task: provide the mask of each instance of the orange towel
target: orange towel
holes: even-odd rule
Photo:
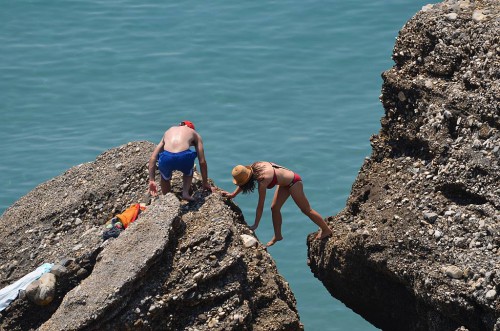
[[[139,204],[133,204],[122,213],[117,215],[116,217],[118,217],[125,228],[127,228],[129,224],[133,222],[137,219],[139,212],[145,209],[145,207],[144,207]]]

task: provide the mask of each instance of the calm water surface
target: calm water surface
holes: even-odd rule
[[[383,109],[378,100],[382,82],[379,74],[392,66],[391,54],[397,32],[427,2],[404,0],[372,1],[260,1],[241,3],[228,1],[179,3],[168,1],[137,2],[128,0],[46,1],[4,1],[0,15],[0,146],[0,212],[37,185],[80,163],[91,161],[105,150],[135,140],[158,141],[165,129],[183,119],[192,119],[205,142],[210,177],[223,189],[232,190],[230,171],[234,165],[269,160],[290,167],[302,176],[306,193],[313,207],[325,217],[338,213],[344,206],[352,184],[363,161],[370,153],[369,137],[378,132]],[[375,330],[372,325],[330,296],[306,265],[306,235],[317,229],[290,200],[283,208],[285,240],[270,249],[279,269],[295,293],[300,316],[307,330]],[[249,223],[253,223],[257,194],[236,198]],[[256,234],[265,243],[273,236],[268,207]],[[268,206],[273,194],[268,194]]]

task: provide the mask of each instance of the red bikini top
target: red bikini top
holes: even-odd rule
[[[272,180],[270,184],[268,184],[267,189],[270,189],[274,187],[277,183],[278,182],[276,174],[275,169],[276,168],[274,164],[271,163],[272,167],[273,167],[274,175]]]

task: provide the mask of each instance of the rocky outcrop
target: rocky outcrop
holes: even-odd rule
[[[500,120],[500,88],[499,39],[500,6],[497,0],[479,1],[450,1],[426,6],[403,27],[397,39],[393,55],[395,66],[383,74],[382,102],[385,110],[380,133],[372,138],[373,154],[362,165],[344,210],[329,220],[336,233],[333,239],[325,243],[310,240],[308,253],[311,270],[332,294],[375,325],[385,330],[454,330],[458,328],[473,330],[500,330],[500,324]]]
[[[51,302],[43,306],[35,304],[22,295],[0,314],[0,329],[11,330],[187,330],[191,329],[240,330],[301,330],[295,299],[287,283],[278,273],[273,260],[260,244],[244,245],[245,236],[255,237],[244,222],[238,207],[218,194],[201,191],[201,179],[196,172],[193,186],[196,202],[188,203],[179,200],[182,178],[175,172],[173,180],[173,193],[153,199],[144,194],[147,187],[147,161],[155,145],[148,142],[134,142],[105,152],[94,161],[72,168],[60,176],[40,185],[7,209],[0,219],[0,286],[4,287],[46,262],[58,263],[52,272],[56,277],[55,295]],[[103,242],[104,223],[133,203],[144,202],[147,207],[132,224],[117,237]]]

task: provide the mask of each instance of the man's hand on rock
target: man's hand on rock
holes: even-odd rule
[[[216,187],[212,187],[207,181],[207,183],[203,183],[203,189],[208,191],[213,192],[216,190]]]
[[[157,196],[158,193],[157,194],[157,190],[158,192],[156,183],[154,180],[150,180],[149,182],[149,186],[148,191],[152,196]]]

